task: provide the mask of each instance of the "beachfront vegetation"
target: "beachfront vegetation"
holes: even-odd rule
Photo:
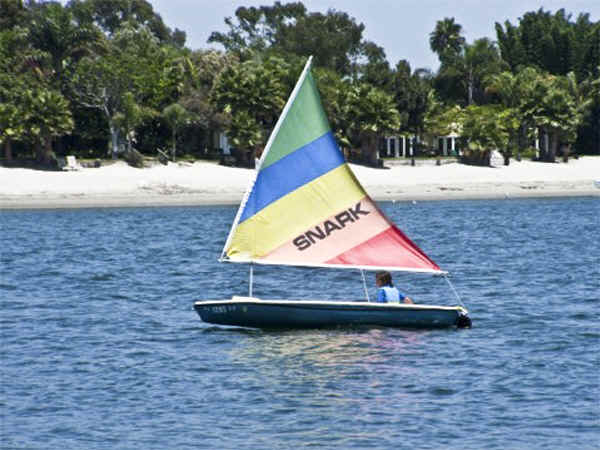
[[[452,134],[461,136],[458,146],[464,163],[488,164],[492,150],[500,151],[506,163],[530,154],[540,161],[554,161],[560,153],[566,161],[569,154],[600,154],[600,22],[592,22],[584,11],[574,17],[563,9],[553,13],[542,9],[524,14],[517,24],[496,22],[496,42],[484,37],[467,43],[455,18],[442,18],[428,36],[430,47],[439,57],[440,65],[437,71],[412,67],[405,59],[390,66],[382,47],[363,38],[364,24],[344,12],[331,10],[326,13],[309,12],[301,2],[236,9],[234,17],[225,18],[228,31],[212,33],[208,42],[222,45],[223,51],[186,48],[184,31],[169,28],[146,0],[72,0],[64,4],[44,1],[0,0],[0,142],[5,160],[32,158],[48,166],[67,153],[86,158],[123,157],[140,162],[140,156],[183,155],[199,158],[219,157],[218,132],[226,132],[239,164],[250,166],[261,151],[309,54],[314,56],[314,73],[334,133],[350,159],[377,165],[380,138],[386,135],[419,136],[415,157],[437,151],[430,138]],[[532,155],[531,149],[537,139],[540,148]]]

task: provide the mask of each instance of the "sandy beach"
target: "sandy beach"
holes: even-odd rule
[[[225,167],[209,162],[171,163],[167,166],[159,165],[143,169],[135,169],[120,161],[98,168],[87,168],[66,172],[52,172],[0,167],[0,209],[155,206],[238,204],[254,171],[248,169]],[[421,162],[415,167],[391,161],[388,169],[376,169],[355,165],[351,166],[357,177],[374,200],[410,201],[415,200],[478,199],[567,196],[600,196],[600,157],[582,157],[565,163],[550,164],[527,161],[511,161],[510,166],[476,167],[453,163],[436,166],[433,161]]]

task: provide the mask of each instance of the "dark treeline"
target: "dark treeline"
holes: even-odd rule
[[[496,23],[497,41],[482,38],[468,43],[453,18],[442,18],[428,36],[431,48],[440,58],[438,73],[412,66],[404,59],[391,67],[381,46],[363,39],[364,25],[344,12],[331,10],[324,14],[307,11],[301,2],[237,9],[234,17],[224,19],[229,31],[212,33],[208,42],[221,43],[225,51],[191,50],[185,46],[186,32],[169,28],[146,0],[72,0],[64,6],[57,2],[0,0],[0,143],[4,150],[4,160],[33,158],[43,164],[52,164],[58,156],[72,154],[85,159],[122,155],[134,162],[143,155],[156,156],[158,151],[174,159],[179,155],[205,159],[219,156],[217,133],[224,131],[237,150],[240,163],[252,163],[254,154],[261,151],[309,54],[315,56],[314,70],[333,131],[350,156],[376,164],[380,137],[387,135],[416,136],[418,154],[436,150],[431,138],[457,132],[461,137],[460,148],[465,159],[486,164],[491,150],[498,149],[509,163],[510,156],[533,155],[532,144],[537,137],[540,144],[538,159],[553,162],[558,154],[600,154],[600,22],[592,22],[586,12],[574,17],[562,9],[554,13],[542,10],[525,13],[518,23]]]

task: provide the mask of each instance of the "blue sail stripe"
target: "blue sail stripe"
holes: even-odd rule
[[[240,223],[249,218],[273,202],[346,162],[340,149],[339,149],[331,130],[320,137],[282,158],[259,172],[253,189],[249,197],[244,210],[240,219]]]

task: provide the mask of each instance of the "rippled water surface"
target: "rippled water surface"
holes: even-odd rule
[[[471,330],[411,331],[398,329],[364,328],[270,332],[216,327],[202,323],[192,308],[194,300],[224,298],[247,292],[247,267],[216,262],[236,211],[234,207],[0,211],[1,379],[1,448],[83,448],[87,449],[240,448],[450,448],[597,449],[600,445],[600,292],[600,201],[596,198],[390,203],[382,205],[387,214],[442,267],[453,274],[455,285],[475,322]],[[260,267],[255,272],[255,294],[262,297],[358,299],[364,296],[359,272]],[[451,304],[456,302],[442,279],[421,275],[395,274],[395,282],[421,303]]]

